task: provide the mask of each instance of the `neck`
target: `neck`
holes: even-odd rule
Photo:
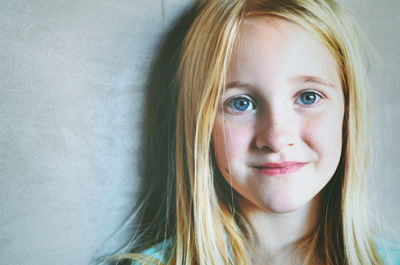
[[[293,257],[293,253],[295,249],[303,239],[306,239],[315,228],[318,222],[319,200],[317,195],[310,203],[295,211],[284,213],[275,213],[261,209],[247,201],[240,202],[240,206],[252,230],[252,235],[249,239],[250,245],[263,260],[268,260],[268,264],[288,264],[288,258]],[[297,256],[295,260],[299,260]]]

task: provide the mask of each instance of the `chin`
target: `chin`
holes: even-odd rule
[[[304,207],[304,205],[288,204],[281,204],[275,205],[276,204],[272,205],[268,205],[270,206],[266,209],[269,211],[273,213],[280,214],[282,214],[294,212]]]
[[[285,197],[275,198],[269,201],[263,205],[265,210],[273,213],[280,214],[288,213],[297,211],[311,206],[313,201],[313,198],[292,198],[284,196]]]

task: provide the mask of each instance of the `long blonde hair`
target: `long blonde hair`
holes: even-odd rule
[[[367,221],[366,210],[366,170],[368,162],[369,148],[368,107],[366,93],[368,86],[363,38],[351,16],[338,4],[332,0],[206,0],[199,3],[197,16],[185,38],[178,75],[179,85],[176,136],[176,226],[174,250],[169,260],[169,264],[249,264],[246,230],[243,225],[239,209],[235,208],[234,198],[230,199],[219,195],[219,174],[214,166],[211,136],[220,95],[224,89],[227,70],[232,50],[244,20],[249,17],[260,16],[276,16],[296,23],[316,36],[331,53],[337,62],[345,99],[345,114],[343,130],[343,149],[338,169],[330,182],[324,189],[320,221],[314,233],[302,246],[302,250],[305,255],[305,264],[383,264],[374,245]]]
[[[343,138],[342,153],[338,168],[331,180],[322,191],[322,202],[318,224],[312,234],[300,242],[295,253],[304,256],[304,264],[375,265],[384,265],[374,244],[367,220],[366,176],[370,149],[367,92],[369,84],[367,78],[367,53],[364,39],[352,17],[335,0],[203,0],[198,2],[195,18],[184,39],[177,77],[178,85],[178,105],[176,111],[175,152],[173,176],[176,186],[174,190],[167,187],[167,196],[162,207],[175,215],[168,215],[163,219],[166,223],[162,229],[159,221],[150,223],[150,230],[158,230],[154,239],[147,238],[148,244],[142,244],[142,249],[165,238],[169,249],[165,256],[168,265],[227,264],[243,265],[250,264],[249,253],[251,249],[246,241],[252,233],[236,202],[236,193],[223,179],[215,164],[211,137],[220,97],[224,90],[227,71],[232,51],[244,21],[250,17],[274,16],[296,23],[318,38],[323,45],[328,49],[336,61],[341,79],[345,103],[345,115],[343,123]],[[133,259],[146,264],[157,260],[140,253],[120,255],[115,257]],[[167,205],[172,201],[176,205]]]

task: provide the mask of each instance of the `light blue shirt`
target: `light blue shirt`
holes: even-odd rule
[[[385,265],[400,265],[400,244],[390,240],[380,239],[376,239],[375,241],[377,250]]]
[[[143,251],[141,254],[148,256],[157,261],[156,263],[148,262],[146,260],[146,264],[150,265],[167,264],[167,259],[170,254],[169,252],[170,250],[171,239],[167,239],[159,243],[154,246]],[[140,265],[141,263],[134,261],[133,261],[131,265]]]
[[[376,246],[379,254],[383,261],[385,265],[400,265],[400,245],[395,243],[394,241],[378,239],[376,241]],[[149,248],[142,252],[143,255],[147,255],[163,264],[167,264],[167,258],[170,253],[168,253],[169,247],[171,243],[171,239],[168,239],[157,244],[153,247]],[[139,265],[139,263],[134,261],[131,265]],[[151,263],[147,263],[153,265],[158,265],[158,263]]]

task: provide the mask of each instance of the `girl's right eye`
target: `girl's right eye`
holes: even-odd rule
[[[226,105],[231,111],[236,112],[242,112],[251,110],[255,109],[255,105],[251,99],[247,97],[243,96],[237,96],[227,102]]]

